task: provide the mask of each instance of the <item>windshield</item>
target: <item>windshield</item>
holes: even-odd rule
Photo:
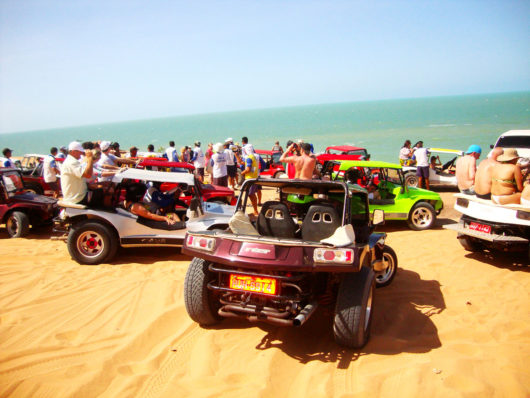
[[[514,148],[523,148],[530,149],[530,137],[526,136],[504,136],[500,137],[495,147]]]
[[[390,182],[397,184],[401,184],[401,173],[399,169],[392,169],[388,168],[386,169],[381,169],[382,174],[386,177],[384,179]]]
[[[6,173],[2,175],[2,178],[8,194],[13,194],[18,191],[22,191],[24,188],[23,182],[18,172],[13,172],[11,173]]]
[[[346,151],[342,151],[334,149],[329,149],[328,152],[329,154],[342,155],[356,155],[360,156],[368,154],[366,153],[368,152],[364,149],[350,150]]]

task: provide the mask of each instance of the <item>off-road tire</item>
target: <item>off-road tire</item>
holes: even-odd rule
[[[67,238],[67,244],[68,250],[72,258],[80,264],[93,265],[111,261],[115,255],[119,245],[118,238],[114,232],[109,226],[97,221],[86,220],[72,227]]]
[[[379,272],[375,271],[375,282],[377,288],[388,286],[393,280],[397,272],[398,266],[398,261],[397,256],[394,250],[390,247],[385,245],[383,249],[383,258],[386,259],[389,264],[386,270]]]
[[[31,183],[27,183],[29,184],[25,184],[24,191],[30,193],[38,194],[39,195],[43,195],[44,193],[43,189],[40,185]]]
[[[25,213],[18,211],[13,211],[6,220],[6,226],[7,232],[10,238],[16,238],[23,237],[29,234],[30,224],[29,217]]]
[[[362,267],[359,273],[349,273],[344,276],[340,284],[336,302],[335,313],[333,327],[334,337],[336,342],[341,345],[352,348],[360,348],[364,346],[368,340],[369,336],[372,317],[372,301],[375,283],[375,275],[372,269],[367,267]]]
[[[413,172],[409,172],[405,174],[405,185],[409,187],[414,187],[414,188],[418,187],[419,181],[419,180],[415,173]]]
[[[432,205],[426,202],[419,202],[414,205],[409,214],[407,222],[410,228],[414,230],[425,230],[433,227],[436,221],[436,214],[435,210]]]
[[[211,291],[206,286],[214,277],[208,269],[209,262],[199,258],[193,258],[188,268],[185,279],[184,290],[184,300],[186,309],[188,314],[193,320],[201,325],[206,326],[212,325],[217,323],[223,319],[217,312],[219,305],[214,302]]]

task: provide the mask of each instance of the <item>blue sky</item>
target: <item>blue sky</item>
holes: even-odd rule
[[[425,1],[149,1],[62,1],[0,0],[0,132],[7,132],[222,111],[337,102],[511,91],[530,90],[530,1]]]

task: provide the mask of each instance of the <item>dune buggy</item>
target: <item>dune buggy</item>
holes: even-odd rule
[[[194,257],[188,268],[184,288],[185,306],[192,320],[202,325],[212,325],[228,317],[245,318],[252,322],[263,321],[282,326],[302,326],[320,305],[335,302],[333,331],[336,342],[349,347],[361,347],[367,342],[372,318],[374,287],[385,286],[391,283],[396,273],[398,264],[395,252],[385,244],[386,233],[373,233],[374,225],[384,222],[384,213],[378,210],[374,215],[375,222],[370,222],[367,195],[363,189],[350,188],[343,182],[312,180],[258,179],[245,182],[228,230],[216,231],[188,232],[182,251]],[[268,189],[277,189],[279,199],[265,202],[257,218],[252,220],[245,214],[249,192],[256,185]]]

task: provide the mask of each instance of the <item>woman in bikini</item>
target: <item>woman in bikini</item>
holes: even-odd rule
[[[517,151],[512,148],[506,148],[503,154],[498,156],[497,160],[499,163],[494,166],[492,170],[492,175],[491,198],[492,202],[503,205],[508,204],[520,204],[521,192],[523,189],[523,180],[521,170],[517,162],[519,158]]]

